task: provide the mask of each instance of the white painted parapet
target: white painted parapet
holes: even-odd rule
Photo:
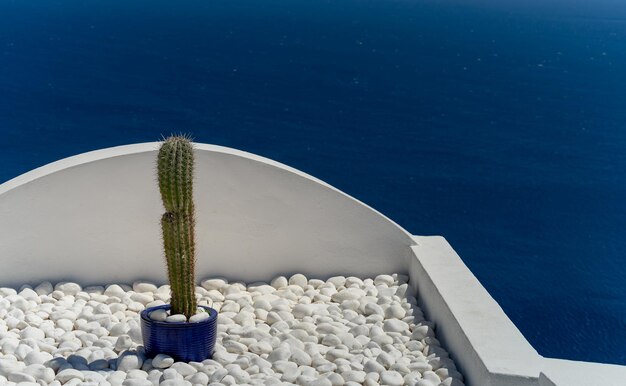
[[[198,277],[225,276],[232,280],[254,281],[267,280],[279,274],[304,273],[311,277],[324,278],[337,274],[371,277],[381,273],[406,273],[428,319],[436,322],[436,334],[451,355],[469,386],[626,386],[626,367],[543,358],[536,352],[443,238],[413,236],[374,209],[306,174],[268,159],[232,149],[196,143],[196,179],[194,195],[196,202]],[[41,167],[0,185],[0,286],[16,286],[48,280],[55,281],[70,280],[89,285],[147,280],[165,283],[165,268],[162,257],[159,222],[163,210],[156,182],[155,161],[158,143],[143,143],[100,150],[72,157]]]
[[[415,237],[417,244],[412,247],[416,258],[412,263],[410,271],[412,283],[418,294],[418,303],[432,321],[436,323],[437,336],[451,352],[455,353],[455,361],[461,367],[461,371],[472,385],[491,385],[526,386],[537,385],[543,359],[529,343],[466,266],[443,237]]]
[[[416,245],[412,246],[415,258],[411,260],[409,269],[410,281],[418,295],[418,302],[428,319],[436,323],[436,335],[452,355],[453,359],[466,379],[467,384],[473,386],[626,386],[626,366],[553,359],[540,356],[475,277],[444,238],[436,236],[425,237],[415,236]]]
[[[413,241],[411,235],[378,212],[323,182],[301,172],[270,160],[237,150],[203,144],[195,144],[196,167],[194,191],[197,215],[197,277],[222,275],[234,280],[267,280],[280,273],[313,272],[320,276],[349,272],[362,276],[405,270]],[[98,150],[72,157],[41,167],[0,185],[0,283],[8,287],[45,280],[71,280],[86,284],[128,282],[139,278],[162,283],[166,280],[159,221],[163,212],[156,180],[156,154],[159,143],[145,143]]]

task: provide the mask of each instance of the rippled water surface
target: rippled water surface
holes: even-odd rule
[[[375,207],[415,234],[443,234],[537,350],[545,356],[626,364],[626,5],[619,1],[533,1],[314,0],[204,1],[179,2],[149,1],[32,2],[0,1],[0,182],[62,157],[107,146],[155,140],[173,131],[191,132],[198,141],[234,147],[275,159],[320,178]]]

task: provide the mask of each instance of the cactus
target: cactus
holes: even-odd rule
[[[165,258],[166,257],[168,277],[171,289],[171,314],[183,314],[188,318],[196,313],[197,305],[195,294],[195,253],[194,230],[193,175],[194,158],[193,147],[189,138],[184,136],[171,136],[164,141],[159,149],[157,162],[159,187],[165,211],[161,220]]]

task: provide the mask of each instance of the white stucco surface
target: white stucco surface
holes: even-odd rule
[[[408,233],[378,212],[311,176],[268,159],[232,149],[196,143],[195,197],[197,213],[197,277],[222,275],[238,281],[267,280],[279,273],[314,272],[321,277],[350,271],[363,276],[404,271],[413,241]],[[0,185],[0,252],[3,268],[0,272],[0,285],[13,286],[45,280],[71,280],[87,284],[131,281],[138,278],[160,282],[166,280],[162,257],[159,221],[163,211],[156,182],[155,162],[158,143],[144,143],[100,150],[68,158],[39,168]]]
[[[626,385],[626,367],[622,366],[556,359],[552,359],[546,358],[544,361],[539,386],[622,386]]]
[[[626,367],[542,358],[529,344],[444,238],[413,236],[378,212],[321,181],[277,162],[237,150],[196,143],[197,274],[198,278],[221,275],[233,280],[253,281],[267,280],[279,274],[304,273],[311,277],[324,278],[337,274],[366,277],[382,273],[408,273],[420,304],[428,319],[436,322],[436,333],[465,376],[467,386],[626,386]],[[69,280],[88,285],[129,282],[144,279],[161,283],[165,281],[165,269],[162,259],[159,220],[163,211],[157,189],[154,163],[159,143],[143,143],[100,150],[68,158],[39,168],[0,185],[0,286],[19,286],[26,283]]]
[[[415,237],[416,245],[412,247],[416,259],[410,270],[411,282],[415,284],[419,297],[420,305],[437,325],[437,336],[459,357],[454,359],[462,368],[462,372],[472,385],[508,385],[512,386],[537,385],[542,359],[465,265],[443,237]]]

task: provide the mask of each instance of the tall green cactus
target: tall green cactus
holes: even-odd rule
[[[194,156],[192,143],[186,136],[171,136],[164,141],[159,150],[157,163],[159,187],[164,207],[166,211],[163,215],[161,221],[164,248],[171,291],[171,314],[184,314],[188,318],[196,313],[197,305],[195,294],[195,253],[194,230],[193,177]]]

